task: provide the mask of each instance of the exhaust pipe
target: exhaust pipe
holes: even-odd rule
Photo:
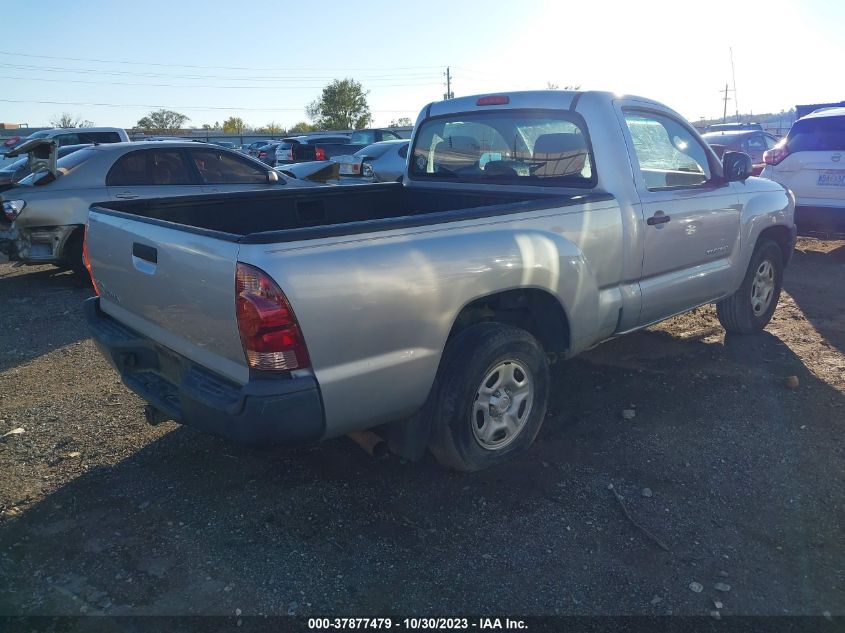
[[[373,432],[368,430],[362,431],[352,431],[346,435],[370,455],[377,458],[386,454],[388,448],[386,441]]]

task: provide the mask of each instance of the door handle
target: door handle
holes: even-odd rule
[[[147,245],[135,242],[133,244],[133,256],[137,258],[153,264],[157,264],[157,249]]]
[[[115,195],[116,198],[125,199],[133,199],[138,197],[138,195],[130,192],[122,192],[124,193],[119,193]]]
[[[647,218],[647,224],[650,226],[660,225],[669,222],[671,218],[662,211],[657,211],[654,216]]]

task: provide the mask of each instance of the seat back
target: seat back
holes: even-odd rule
[[[585,136],[578,133],[551,133],[539,136],[535,142],[533,156],[534,161],[542,164],[534,171],[534,175],[546,177],[580,175],[585,165],[588,152]]]

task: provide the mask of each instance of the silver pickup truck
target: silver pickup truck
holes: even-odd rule
[[[752,334],[768,324],[779,298],[783,270],[794,247],[793,196],[776,183],[751,177],[748,156],[727,151],[721,162],[681,116],[655,101],[600,92],[543,91],[474,96],[428,104],[417,119],[403,183],[241,193],[103,203],[92,207],[87,234],[89,265],[99,295],[86,305],[92,336],[129,387],[147,401],[149,420],[172,419],[237,441],[258,443],[314,441],[375,428],[404,457],[420,457],[427,447],[443,465],[469,471],[495,465],[529,446],[543,423],[550,387],[548,363],[575,355],[603,341],[714,301],[727,331]]]

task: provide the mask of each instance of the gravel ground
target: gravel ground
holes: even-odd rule
[[[845,614],[845,242],[802,241],[787,274],[781,305],[767,331],[754,337],[725,337],[710,306],[604,345],[572,361],[554,367],[552,410],[533,450],[502,468],[467,476],[444,471],[429,459],[414,465],[392,457],[374,460],[345,438],[298,449],[248,450],[170,423],[151,428],[142,421],[141,402],[123,387],[87,338],[79,304],[90,292],[51,268],[0,268],[0,435],[23,428],[0,442],[0,614],[234,614],[360,615],[549,614],[710,614],[719,600],[722,614]],[[620,412],[634,408],[635,418],[623,421]],[[788,376],[798,377],[796,389],[786,386]]]

